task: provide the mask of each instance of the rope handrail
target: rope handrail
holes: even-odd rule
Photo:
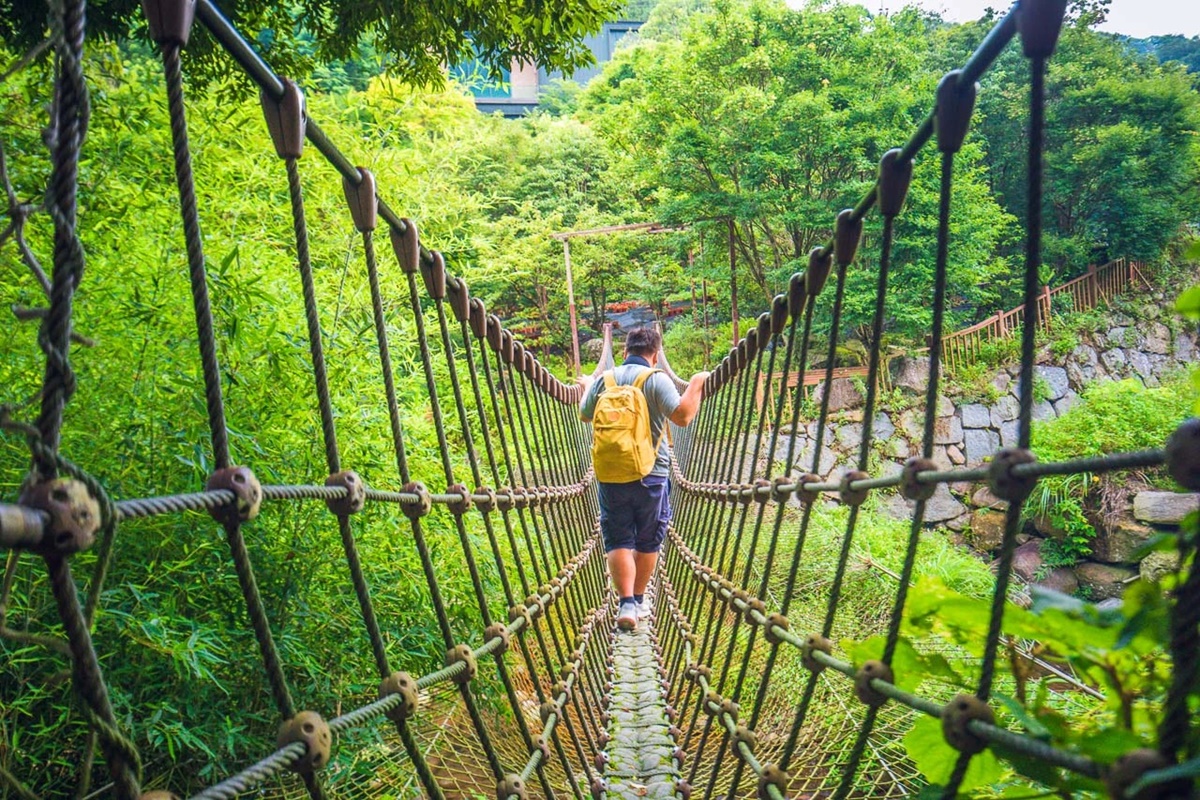
[[[702,564],[673,531],[669,534],[692,570],[692,574],[702,586],[758,626],[771,626],[774,636],[803,653],[817,663],[853,680],[860,676],[854,665],[821,650],[816,650],[800,636],[786,628],[786,619],[775,618],[754,606],[747,600],[739,597],[733,583]],[[1098,778],[1102,773],[1099,765],[1089,757],[1063,751],[1027,734],[1017,733],[996,725],[975,720],[967,723],[968,730],[989,742],[1003,744],[1015,751],[1036,757],[1050,764],[1068,769],[1087,777]],[[912,709],[938,719],[942,718],[945,707],[898,688],[892,681],[874,678],[867,682],[875,691]],[[701,677],[704,690],[708,692],[708,683]]]
[[[191,800],[230,800],[281,773],[306,755],[307,747],[300,743],[292,742],[276,749],[272,753],[234,775],[193,796]],[[530,619],[537,619],[562,594],[581,566],[595,550],[598,538],[593,536],[586,547],[572,559],[573,565],[560,576],[561,583],[549,585],[538,595],[537,600],[524,606],[524,613],[516,614],[503,631],[487,637],[483,644],[471,651],[475,659],[487,657],[508,646],[508,635],[518,635],[529,623]],[[342,732],[361,726],[398,708],[407,701],[401,694],[393,693],[330,720],[328,724],[331,731]],[[469,666],[466,661],[458,661],[434,672],[423,675],[415,680],[417,689],[427,689],[453,680],[468,670]],[[544,736],[551,736],[553,725],[548,725]]]

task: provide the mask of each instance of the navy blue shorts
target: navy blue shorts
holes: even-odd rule
[[[599,483],[600,522],[606,553],[615,549],[632,549],[644,553],[657,553],[663,543],[671,517],[667,476],[650,475],[640,480],[628,483]]]

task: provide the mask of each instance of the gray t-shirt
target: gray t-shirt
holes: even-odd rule
[[[660,441],[656,463],[650,474],[665,477],[669,476],[671,452],[667,436],[662,433],[668,417],[678,408],[681,398],[673,382],[666,374],[659,372],[649,377],[643,385],[643,392],[646,398],[650,417],[652,435],[655,441]],[[582,401],[580,413],[582,419],[590,423],[599,397],[604,390],[603,375],[597,377]],[[618,385],[631,385],[647,367],[637,363],[626,363],[614,369],[614,377]]]

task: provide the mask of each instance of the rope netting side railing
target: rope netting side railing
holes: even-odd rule
[[[195,796],[232,798],[292,772],[314,799],[327,794],[324,772],[337,736],[387,720],[422,791],[433,798],[484,793],[518,797],[581,794],[593,782],[607,637],[591,635],[611,614],[599,536],[586,429],[577,417],[580,386],[560,383],[448,269],[441,254],[423,247],[414,222],[398,217],[377,194],[374,176],[345,157],[309,117],[297,84],[275,75],[210,2],[145,3],[150,32],[161,52],[214,471],[202,491],[113,501],[98,480],[57,453],[62,410],[73,389],[70,364],[71,296],[83,273],[74,217],[75,172],[86,119],[86,93],[81,70],[85,5],[67,2],[61,21],[55,179],[55,271],[40,341],[48,358],[38,425],[17,424],[6,411],[5,428],[26,435],[35,464],[18,503],[0,505],[0,544],[10,551],[10,573],[21,551],[39,555],[49,568],[73,664],[73,685],[109,772],[114,797],[145,797],[139,753],[108,704],[104,677],[89,634],[120,522],[205,510],[222,527],[280,726],[276,747],[266,757]],[[237,464],[229,434],[201,224],[204,211],[196,196],[181,59],[196,14],[260,88],[263,111],[288,190],[313,383],[328,476],[314,484],[262,485],[250,467]],[[378,681],[378,698],[326,720],[319,712],[298,708],[244,533],[265,505],[322,501],[333,516]],[[306,142],[312,142],[340,176],[352,225],[360,237],[395,473],[372,475],[370,484],[343,461],[309,241],[300,166]],[[387,643],[390,620],[379,617],[358,545],[355,517],[375,504],[396,507],[404,515],[445,653],[445,667],[418,677],[397,669]],[[435,492],[414,476],[392,361],[392,316],[407,314],[419,359],[440,468]],[[465,637],[452,621],[442,575],[435,566],[431,529],[447,523],[457,543],[459,562],[469,582],[475,633]],[[418,732],[423,704],[453,686],[463,718],[425,737]],[[70,572],[71,556],[96,544],[100,558],[83,608]],[[384,287],[374,242],[381,217],[403,281]],[[507,718],[483,707],[475,687],[490,669],[502,691]],[[86,795],[94,757],[90,753],[79,768],[77,794]],[[29,796],[18,777],[3,773],[4,788]],[[460,725],[469,746],[444,731]],[[601,365],[611,363],[611,331]],[[493,577],[502,596],[488,594]]]
[[[1134,748],[1103,761],[998,723],[992,704],[1002,650],[1020,656],[1003,631],[1024,501],[1042,476],[1164,467],[1185,490],[1200,491],[1200,420],[1186,420],[1161,448],[1050,463],[1037,461],[1032,446],[1033,375],[1041,245],[1044,75],[1064,17],[1064,1],[1022,0],[994,26],[962,68],[948,73],[938,86],[934,109],[906,144],[883,155],[875,185],[856,207],[838,213],[830,242],[811,251],[808,264],[709,376],[699,417],[690,428],[675,430],[674,519],[663,580],[673,622],[662,634],[692,791],[711,796],[899,796],[918,793],[924,783],[897,740],[923,714],[940,720],[945,741],[958,755],[937,793],[957,797],[974,756],[988,749],[1001,758],[1023,758],[1104,783],[1113,797],[1190,796],[1196,754],[1188,744],[1191,727],[1187,697],[1196,680],[1197,578],[1186,572],[1172,596],[1170,655],[1174,677],[1164,699],[1156,750]],[[1015,37],[1030,65],[1027,247],[1024,267],[1025,321],[1022,331],[1017,447],[999,450],[984,467],[948,469],[933,461],[951,238],[954,157],[968,133],[979,78]],[[814,309],[833,278],[824,384],[832,380],[848,271],[856,262],[865,217],[876,205],[882,218],[871,330],[878,343],[887,318],[888,280],[896,218],[902,213],[916,155],[932,139],[939,150],[940,183],[936,265],[931,291],[930,378],[925,390],[922,447],[894,475],[870,475],[880,357],[878,348],[871,349],[857,458],[851,469],[822,478],[822,452],[829,429],[829,391],[821,396],[812,443],[801,454],[797,439],[801,403],[787,403],[790,385],[804,385],[813,333]],[[973,672],[972,691],[926,681],[923,696],[899,688],[914,676],[895,675],[902,630],[922,536],[927,501],[940,484],[983,481],[1008,504],[995,579],[977,658],[963,658]],[[907,538],[894,544],[902,555],[889,608],[870,610],[879,628],[848,617],[846,595],[861,508],[873,491],[892,488],[913,505]],[[816,508],[827,493],[848,507],[828,550],[833,562],[817,581],[807,574],[813,557]],[[879,657],[854,661],[838,656],[834,638],[877,634],[883,639]],[[1189,565],[1195,543],[1178,536],[1179,564]],[[766,407],[755,399],[765,375],[773,384]]]

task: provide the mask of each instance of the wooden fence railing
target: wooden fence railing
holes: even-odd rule
[[[1066,294],[1070,299],[1072,311],[1083,311],[1093,308],[1139,283],[1151,287],[1140,270],[1142,263],[1120,258],[1100,267],[1090,266],[1086,273],[1057,287],[1044,287],[1037,300],[1039,323],[1049,331],[1055,295]],[[1011,337],[1022,328],[1024,321],[1024,304],[1013,309],[999,313],[969,327],[943,337],[942,346],[942,364],[950,371],[970,363],[979,357],[986,342]]]

